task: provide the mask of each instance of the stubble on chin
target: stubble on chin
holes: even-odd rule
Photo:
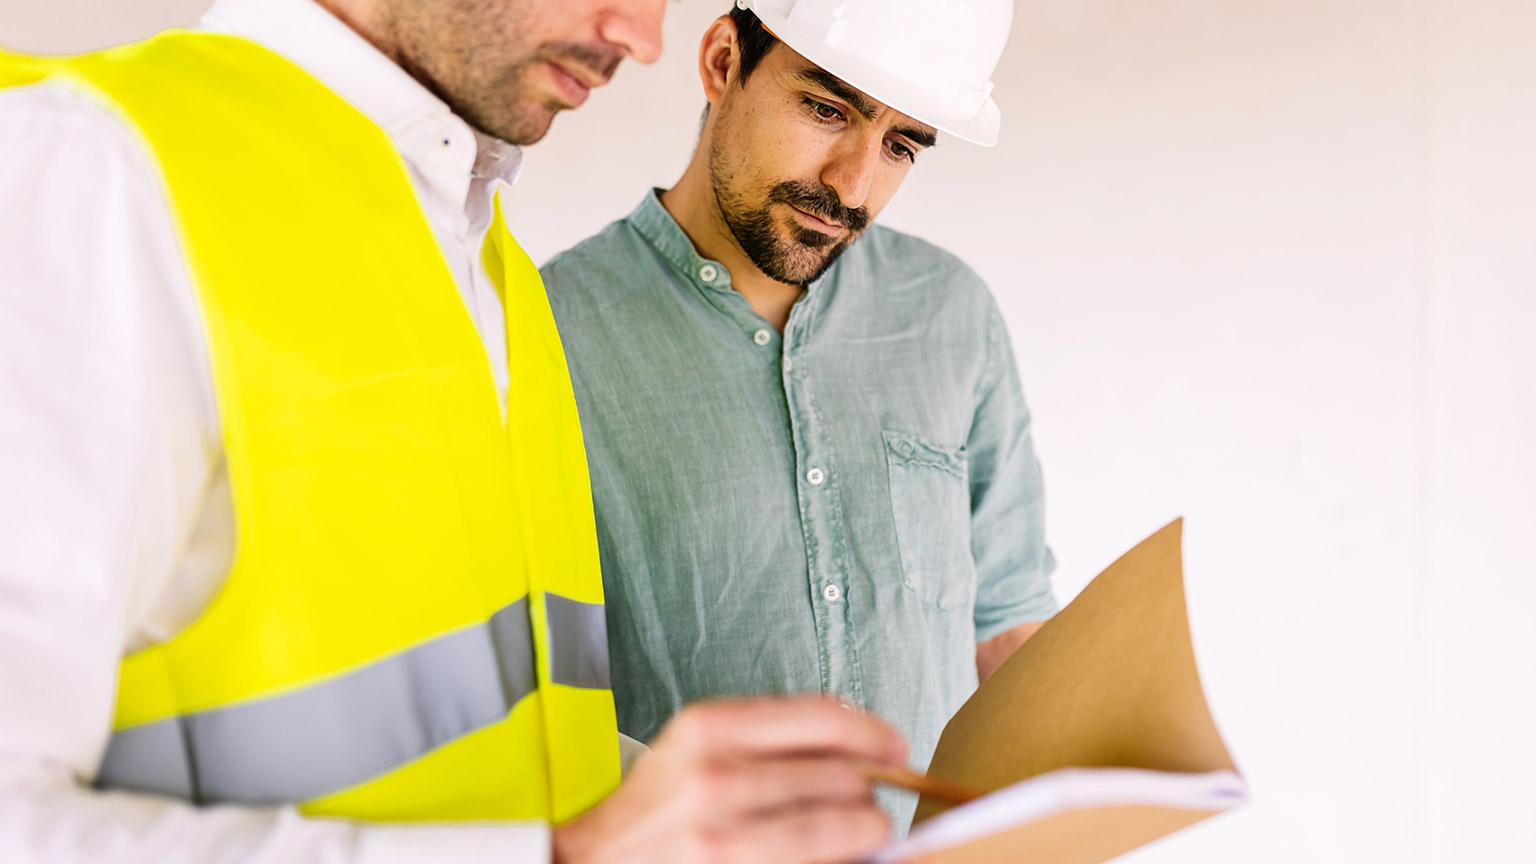
[[[755,254],[749,253],[761,270],[775,280],[787,284],[804,286],[818,279],[845,250],[853,238],[846,235],[835,237],[796,224],[791,216],[784,216],[782,225],[774,218],[771,204],[766,204],[758,218],[758,224],[770,226],[771,243],[765,244],[759,243]]]
[[[820,277],[841,255],[851,243],[853,238],[847,236],[833,237],[813,230],[795,226],[791,231],[791,236],[781,242],[792,250],[790,254],[796,263],[793,268],[795,280],[792,284],[805,285]]]
[[[472,89],[465,119],[484,133],[519,146],[530,145],[542,139],[551,127],[555,115],[565,107],[551,99],[527,92],[531,86],[527,80],[531,62],[525,61],[505,69],[495,76]]]
[[[381,4],[376,24],[391,48],[392,59],[470,125],[484,134],[518,145],[530,144],[544,138],[559,107],[527,93],[529,68],[535,61],[534,52],[517,38],[523,16],[514,0],[396,0]]]

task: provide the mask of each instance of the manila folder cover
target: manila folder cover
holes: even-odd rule
[[[930,767],[931,774],[988,794],[927,824],[945,808],[925,796],[919,803],[911,835],[876,860],[895,862],[923,853],[944,864],[1099,864],[1239,803],[1246,792],[1210,713],[1197,672],[1186,609],[1181,550],[1182,520],[1175,520],[1110,566],[1030,639],[974,693],[945,727]],[[1044,800],[1021,780],[1040,788],[1087,791],[1051,797],[1055,807],[1018,806],[1016,818],[998,821],[997,814],[1019,802]],[[985,824],[991,819],[987,834],[946,831],[957,823]]]

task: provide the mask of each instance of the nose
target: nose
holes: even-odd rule
[[[660,58],[662,50],[662,26],[667,0],[625,0],[616,3],[602,20],[598,33],[604,41],[620,46],[639,62],[649,64]]]
[[[828,163],[821,176],[823,184],[834,191],[845,208],[854,209],[864,206],[868,198],[878,166],[883,139],[877,136],[871,140],[861,137],[839,151],[832,161]]]

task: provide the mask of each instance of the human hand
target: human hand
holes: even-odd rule
[[[855,769],[856,760],[903,766],[908,748],[899,734],[880,721],[824,697],[711,703],[687,708],[666,727],[623,785],[601,805],[553,832],[554,864],[842,864],[862,860],[889,839],[889,820],[873,801],[872,782]]]

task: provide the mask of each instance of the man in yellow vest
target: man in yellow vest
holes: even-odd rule
[[[526,145],[541,138],[558,110],[577,107],[629,55],[647,63],[659,54],[663,0],[220,0],[198,28],[79,58],[0,57],[0,862],[668,862],[832,862],[860,860],[888,828],[856,763],[903,761],[906,744],[885,725],[817,698],[712,705],[683,712],[622,784],[590,487],[566,363],[538,274],[504,226],[501,207]]]

